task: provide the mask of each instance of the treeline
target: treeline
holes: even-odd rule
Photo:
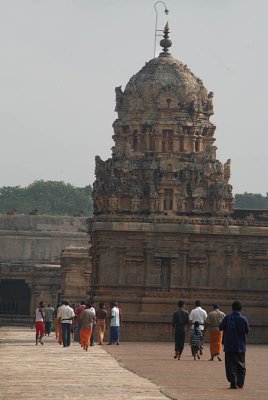
[[[92,187],[89,185],[85,187],[76,187],[68,183],[61,181],[50,181],[38,180],[26,187],[14,186],[16,187],[6,186],[0,188],[0,213],[23,213],[28,214],[30,213],[54,215],[69,215],[67,216],[80,215],[91,216],[93,208],[92,199]],[[260,194],[250,193],[245,192],[244,194],[236,194],[234,197],[234,208],[239,209],[268,209],[268,193],[264,196]]]
[[[50,181],[38,180],[26,187],[14,186],[16,187],[6,186],[0,188],[0,213],[18,214],[16,213],[35,214],[62,215],[72,216],[75,215],[88,216],[92,215],[92,189],[90,185],[83,187],[76,187],[68,183],[61,181]]]
[[[268,209],[268,193],[266,193],[266,197],[260,194],[250,193],[245,192],[244,194],[236,194],[234,198],[234,208],[238,209]]]

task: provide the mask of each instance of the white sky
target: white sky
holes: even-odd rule
[[[0,0],[0,186],[27,185],[36,180],[63,180],[78,186],[84,186],[94,181],[94,159],[96,154],[105,160],[111,155],[115,100],[114,88],[122,84],[124,88],[128,81],[153,55],[155,16],[153,0]],[[268,67],[267,22],[268,0],[165,0],[171,15],[166,17],[162,4],[158,4],[159,30],[169,21],[173,45],[171,49],[172,55],[188,65],[195,74],[202,79],[208,90],[214,92],[214,112],[213,121],[216,125],[216,144],[218,148],[218,158],[224,163],[228,158],[232,158],[232,179],[234,193],[249,192],[268,193],[266,173],[268,144],[266,122],[268,85],[267,81]]]

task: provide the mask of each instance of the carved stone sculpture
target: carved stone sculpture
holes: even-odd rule
[[[207,107],[207,113],[208,115],[212,115],[214,114],[213,105],[213,100],[214,94],[213,92],[209,92],[208,96]]]
[[[114,195],[113,194],[109,200],[109,206],[112,212],[114,212],[118,210],[118,198]]]
[[[224,211],[225,211],[226,205],[226,204],[224,199],[219,199],[217,203],[217,210],[221,212]]]
[[[134,198],[131,199],[131,210],[135,212],[139,211],[140,207],[141,201],[138,197],[139,196],[135,195]]]
[[[204,202],[203,199],[202,200],[199,196],[198,198],[194,199],[194,207],[195,211],[203,211]]]

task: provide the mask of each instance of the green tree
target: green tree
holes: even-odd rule
[[[20,213],[28,213],[35,209],[37,209],[40,214],[57,215],[92,215],[92,196],[91,198],[92,189],[90,185],[83,188],[74,186],[68,183],[61,181],[49,181],[39,180],[41,181],[36,181],[24,188],[19,186],[13,187],[4,187],[0,188],[0,213],[5,213],[12,209],[16,209]]]
[[[266,193],[266,197],[260,194],[250,193],[245,192],[244,194],[236,194],[235,196],[234,207],[238,209],[240,208],[243,209],[268,209],[268,193]]]

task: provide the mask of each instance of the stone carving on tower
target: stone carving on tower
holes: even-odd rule
[[[114,131],[114,145],[111,158],[104,162],[96,156],[96,179],[93,190],[94,206],[95,215],[112,215],[121,216],[132,215],[134,220],[138,215],[158,217],[165,216],[175,218],[179,218],[185,214],[189,216],[202,215],[223,217],[231,213],[233,201],[231,185],[228,183],[230,178],[230,159],[223,165],[216,157],[216,147],[214,143],[215,126],[210,120],[213,110],[213,92],[208,92],[200,79],[195,76],[187,66],[171,56],[169,49],[172,43],[169,37],[169,28],[167,23],[164,30],[164,37],[160,43],[163,49],[159,56],[151,60],[136,74],[131,78],[123,91],[121,86],[115,89],[117,118],[113,125]]]

